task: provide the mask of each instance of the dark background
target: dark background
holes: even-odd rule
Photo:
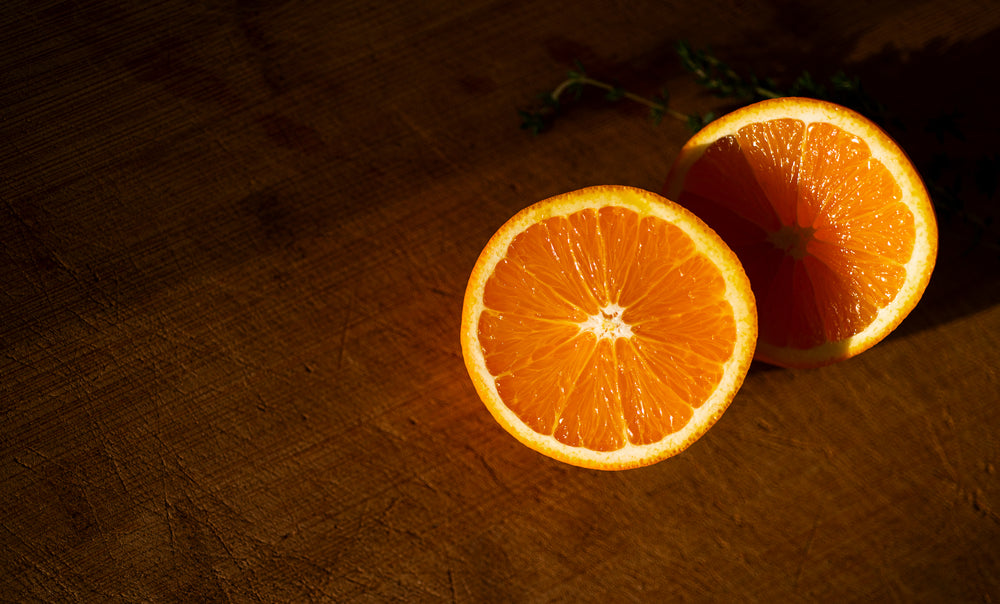
[[[1000,55],[1000,9],[995,2],[955,1],[492,2],[483,0],[403,2],[27,2],[16,0],[0,7],[0,595],[12,601],[975,601],[1000,600],[1000,338],[1000,238],[996,226],[996,65]],[[679,121],[650,122],[644,108],[586,93],[538,137],[520,130],[518,114],[580,61],[590,73],[648,96],[669,88],[673,106],[685,112],[725,111],[731,104],[707,95],[681,67],[674,49],[679,39],[712,51],[737,69],[789,81],[805,69],[821,82],[843,69],[884,105],[883,123],[915,160],[940,206],[941,248],[937,271],[921,304],[890,338],[857,358],[820,370],[790,371],[755,364],[729,412],[684,454],[647,468],[610,474],[577,469],[535,454],[501,430],[478,400],[461,360],[458,331],[465,281],[486,239],[518,209],[548,196],[593,184],[627,184],[658,191],[689,130]]]

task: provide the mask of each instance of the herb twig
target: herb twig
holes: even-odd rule
[[[689,116],[673,109],[660,102],[624,90],[609,83],[594,79],[583,74],[578,74],[571,72],[570,77],[560,84],[551,94],[552,98],[556,101],[568,88],[587,85],[596,87],[607,91],[606,99],[611,100],[616,100],[624,98],[646,106],[654,113],[665,114],[678,119],[686,120]]]
[[[879,122],[885,117],[884,108],[865,93],[858,78],[851,78],[842,72],[835,73],[826,85],[816,80],[809,71],[803,71],[783,90],[773,78],[763,78],[753,74],[742,75],[708,49],[695,49],[683,41],[677,44],[676,50],[683,68],[691,74],[697,83],[714,96],[734,101],[738,104],[747,104],[765,99],[789,96],[806,96],[827,100],[856,109]],[[664,116],[683,121],[695,132],[715,118],[714,113],[696,114],[683,113],[669,106],[669,94],[664,88],[657,97],[648,98],[587,74],[578,62],[575,69],[569,71],[565,79],[551,91],[542,95],[540,107],[519,111],[522,121],[522,128],[537,133],[549,128],[564,106],[563,96],[570,94],[576,99],[580,98],[583,88],[589,86],[605,90],[605,99],[613,102],[623,98],[649,107],[651,119],[658,124]]]
[[[714,119],[714,114],[710,113],[702,115],[683,113],[669,106],[669,96],[665,90],[658,96],[651,98],[645,97],[608,82],[594,78],[588,75],[578,62],[575,70],[569,71],[565,79],[550,92],[543,94],[541,98],[542,106],[532,110],[519,110],[522,120],[522,128],[537,134],[551,126],[552,122],[561,109],[563,97],[568,94],[577,99],[581,97],[584,87],[588,86],[604,90],[606,100],[615,101],[626,99],[645,106],[649,109],[651,119],[657,124],[666,116],[687,122],[693,131],[698,129]]]

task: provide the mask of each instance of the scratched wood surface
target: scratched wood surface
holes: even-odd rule
[[[994,601],[1000,600],[1000,265],[996,231],[976,225],[996,214],[996,99],[984,89],[1000,56],[1000,11],[994,1],[707,2],[372,2],[228,1],[135,3],[14,0],[0,7],[0,595],[8,601]],[[721,108],[685,75],[673,50],[680,38],[713,50],[738,68],[787,78],[804,69],[824,78],[842,67],[894,112],[891,129],[941,195],[960,199],[965,211],[943,221],[939,267],[923,302],[892,337],[859,358],[818,371],[788,371],[755,365],[731,408],[709,434],[677,458],[622,474],[580,470],[538,456],[501,431],[478,401],[460,359],[458,324],[464,283],[485,240],[513,213],[534,201],[585,185],[618,183],[658,190],[688,131],[682,122],[651,123],[641,109],[586,96],[540,137],[522,132],[516,112],[580,60],[589,71],[649,95],[666,85],[684,112]]]

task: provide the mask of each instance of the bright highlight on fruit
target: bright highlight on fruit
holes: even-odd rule
[[[737,257],[715,233],[689,211],[653,193],[624,186],[601,186],[559,195],[526,208],[504,224],[488,242],[473,270],[464,299],[461,340],[465,362],[479,395],[496,420],[522,443],[548,456],[578,466],[609,470],[645,466],[680,452],[705,433],[725,411],[742,383],[753,355],[757,333],[756,310],[750,284]]]
[[[921,298],[932,273],[937,251],[937,229],[932,204],[918,174],[902,150],[881,129],[857,113],[823,101],[800,98],[778,98],[741,108],[706,126],[684,146],[669,174],[664,193],[705,220],[735,251],[751,280],[760,314],[757,359],[788,367],[814,367],[853,357],[881,341],[907,316]]]

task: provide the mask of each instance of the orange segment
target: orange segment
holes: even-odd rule
[[[752,356],[756,331],[756,311],[748,280],[734,253],[704,223],[682,208],[650,192],[628,187],[592,187],[548,199],[519,212],[492,237],[476,264],[468,285],[463,311],[462,344],[466,363],[480,397],[500,424],[525,444],[556,459],[584,467],[618,469],[649,464],[683,450],[718,420],[742,382]]]
[[[684,146],[668,177],[665,193],[704,219],[732,248],[741,260],[753,286],[761,316],[757,358],[791,367],[823,365],[856,355],[883,339],[913,309],[928,283],[936,255],[937,231],[931,203],[916,171],[903,152],[885,133],[859,114],[829,103],[809,99],[783,98],[758,103],[736,111],[707,126]]]

